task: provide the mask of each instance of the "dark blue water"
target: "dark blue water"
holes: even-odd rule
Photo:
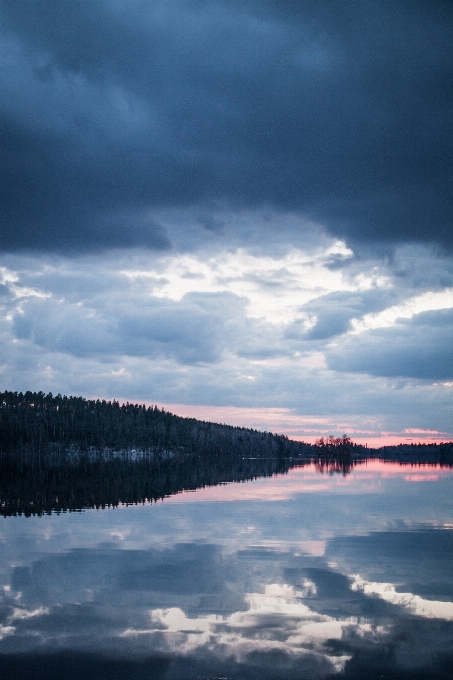
[[[181,493],[156,504],[30,517],[2,517],[0,523],[0,674],[2,678],[190,679],[395,678],[453,678],[453,470],[432,466],[409,466],[369,461],[346,474],[322,474],[313,467],[294,468],[284,475]]]

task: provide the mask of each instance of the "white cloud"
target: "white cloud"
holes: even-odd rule
[[[354,580],[351,586],[352,590],[360,591],[368,595],[377,597],[393,604],[404,608],[414,615],[426,618],[435,618],[442,619],[446,621],[453,621],[453,602],[444,601],[428,600],[409,592],[397,592],[395,584],[389,583],[382,583],[365,581],[359,574],[350,576]]]
[[[225,658],[233,657],[237,663],[244,662],[251,653],[279,650],[294,660],[316,656],[329,662],[334,672],[341,672],[350,655],[329,655],[324,646],[327,640],[340,639],[346,629],[360,630],[363,636],[371,632],[371,627],[351,617],[346,623],[329,616],[319,614],[304,603],[303,599],[317,588],[309,581],[302,592],[287,584],[267,584],[263,593],[251,593],[245,596],[247,610],[234,612],[228,616],[211,614],[188,617],[182,609],[176,607],[167,609],[154,609],[149,611],[151,627],[138,629],[128,628],[120,636],[128,638],[147,635],[160,651],[176,651],[180,654],[188,654],[204,648],[210,651],[216,650]],[[253,630],[253,635],[243,634],[246,629]]]
[[[149,295],[179,300],[189,292],[230,292],[248,299],[247,315],[254,318],[263,318],[272,323],[282,323],[290,321],[296,316],[298,308],[307,302],[332,291],[341,290],[361,290],[370,287],[372,278],[360,274],[356,283],[346,282],[343,274],[340,270],[332,271],[326,266],[333,255],[347,255],[351,253],[342,242],[335,242],[315,255],[300,249],[294,249],[279,256],[254,254],[243,248],[231,252],[227,251],[206,256],[202,254],[186,254],[163,257],[157,269],[125,269],[120,272],[134,281],[140,281]]]

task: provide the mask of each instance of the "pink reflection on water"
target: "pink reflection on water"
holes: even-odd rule
[[[447,477],[453,477],[453,469],[431,464],[415,464],[388,462],[377,459],[358,462],[347,475],[327,472],[321,473],[315,463],[293,468],[286,474],[275,475],[271,478],[264,477],[248,482],[233,482],[191,491],[184,491],[165,499],[165,503],[255,501],[278,501],[287,500],[301,493],[340,493],[345,491],[349,493],[372,493],[378,491],[380,482],[397,478],[404,482],[432,482]]]

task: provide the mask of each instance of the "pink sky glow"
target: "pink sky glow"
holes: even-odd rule
[[[253,408],[229,406],[214,406],[159,403],[158,407],[180,416],[244,427],[287,435],[290,439],[312,443],[321,436],[348,434],[354,442],[376,448],[383,446],[404,443],[437,443],[453,440],[453,433],[415,428],[409,428],[398,431],[384,431],[380,429],[378,419],[365,419],[361,416],[308,416],[294,414],[289,408]]]

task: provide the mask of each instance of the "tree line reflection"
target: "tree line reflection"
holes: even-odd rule
[[[139,457],[92,454],[58,463],[41,458],[34,461],[23,462],[13,457],[3,456],[0,465],[0,513],[4,516],[20,515],[29,516],[97,508],[115,507],[121,504],[138,504],[157,501],[178,493],[231,482],[251,481],[258,478],[287,473],[290,469],[313,464],[319,473],[348,475],[356,466],[368,460],[348,452],[333,452],[319,451],[310,456],[295,458],[254,458],[231,456],[212,458],[196,455],[167,456],[163,454],[143,455]],[[406,461],[387,455],[385,459],[393,462],[419,464],[427,463],[453,468],[452,457],[438,456],[437,460],[425,457]]]
[[[40,463],[30,464],[4,458],[0,465],[0,503],[2,515],[39,515],[65,511],[79,511],[85,508],[115,507],[121,504],[134,504],[154,502],[182,491],[195,489],[236,481],[249,481],[259,477],[267,477],[277,473],[286,473],[292,464],[289,459],[262,459],[234,458],[208,459],[195,455],[167,457],[157,454],[143,456],[137,459],[127,457],[81,456],[79,460],[59,465],[47,464],[41,459]]]

